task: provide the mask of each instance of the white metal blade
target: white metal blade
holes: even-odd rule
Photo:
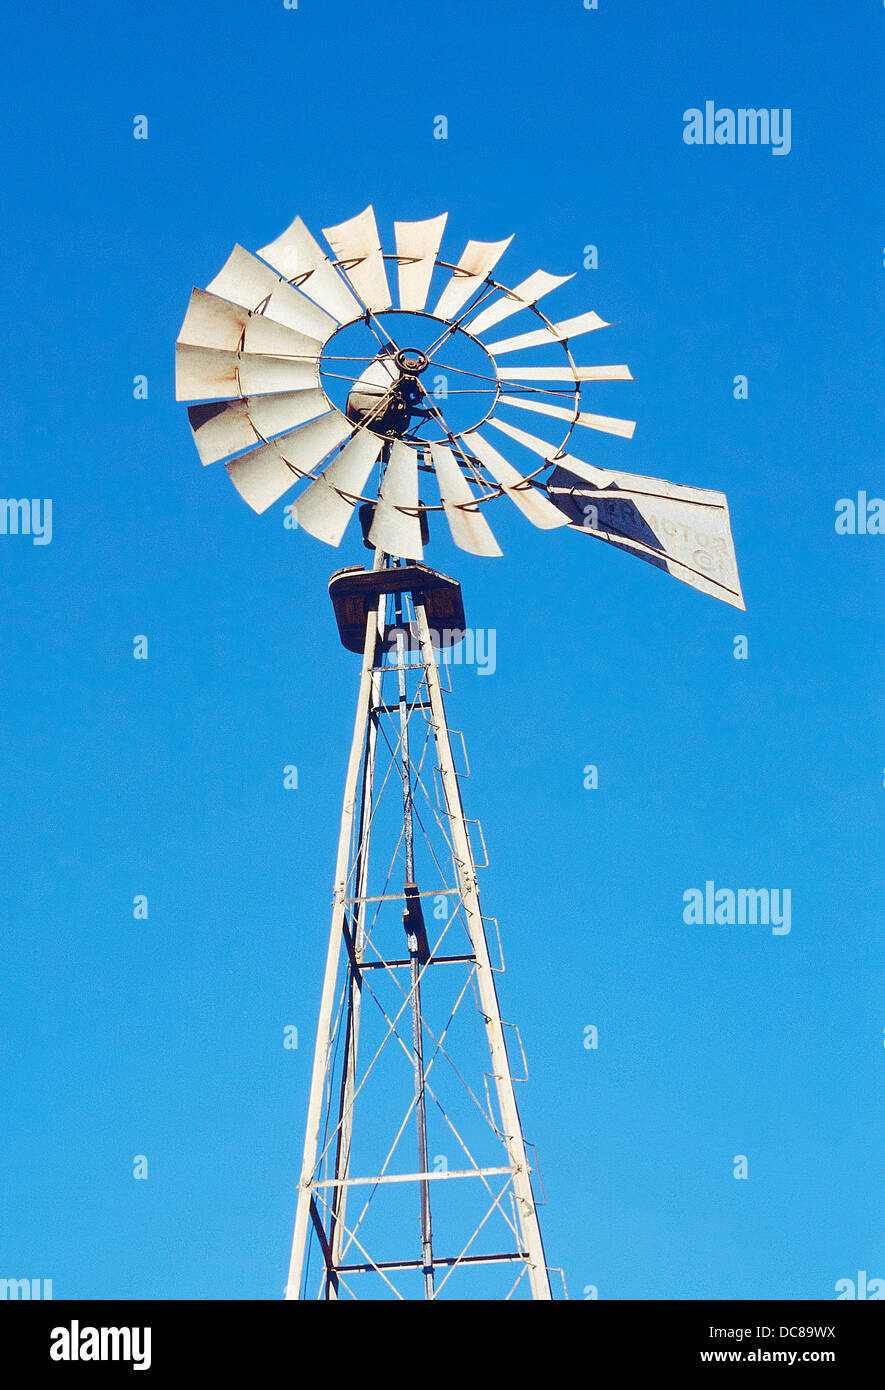
[[[259,250],[259,254],[273,266],[289,281],[296,281],[305,294],[329,313],[340,323],[348,322],[361,316],[363,308],[329,260],[300,217],[296,217],[287,229],[276,239]]]
[[[591,311],[579,316],[553,325],[551,329],[546,327],[486,345],[488,351],[493,355],[502,355],[516,350],[566,341],[572,338],[610,325],[597,314]]]
[[[390,457],[384,471],[380,494],[369,533],[369,541],[388,554],[408,559],[421,560],[423,556],[419,516],[406,514],[400,508],[418,509],[418,459],[417,450],[396,439],[391,446]]]
[[[523,446],[542,457],[545,461],[566,467],[579,477],[600,487],[609,486],[614,476],[611,472],[597,468],[559,450],[554,446],[543,440],[494,417],[490,417],[487,423],[492,425]]]
[[[625,438],[632,439],[637,422],[585,412],[579,412],[575,422],[583,427]],[[499,403],[513,406],[529,411],[568,421],[575,418],[573,411],[541,401],[535,401],[522,397],[514,397],[502,395],[499,399]]]
[[[197,449],[204,466],[218,461],[329,412],[330,407],[323,391],[318,388],[266,396],[248,397],[235,401],[191,406],[187,410]]]
[[[612,484],[604,489],[584,486],[572,475],[568,464],[553,472],[547,486],[559,506],[570,516],[572,528],[606,541],[668,572],[684,582],[743,610],[744,606],[730,526],[727,500],[722,493],[680,486],[662,480],[621,473],[614,474]]]
[[[551,529],[568,524],[569,518],[557,509],[552,503],[521,476],[483,437],[479,432],[469,432],[463,436],[465,445],[477,456],[519,509],[533,525],[541,529]]]
[[[194,289],[177,341],[188,345],[232,351],[238,350],[243,340],[243,351],[283,356],[318,357],[322,347],[321,342],[266,318],[248,309],[206,291]]]
[[[622,364],[599,366],[573,366],[565,361],[561,366],[547,367],[523,366],[505,367],[498,370],[502,380],[567,382],[633,380],[628,367]]]
[[[474,335],[479,335],[498,323],[527,307],[534,304],[544,295],[573,278],[573,274],[565,276],[555,276],[540,269],[511,290],[501,299],[486,308],[482,309],[475,319],[464,326]]]
[[[389,392],[392,385],[400,379],[401,374],[395,362],[394,355],[378,355],[362,372],[351,387],[348,399],[351,404],[360,410],[368,410]]]
[[[502,552],[486,520],[480,513],[476,499],[459,463],[448,446],[434,443],[429,448],[439,487],[442,502],[455,544],[460,548],[475,555],[500,556]]]
[[[313,359],[293,359],[245,354],[177,343],[176,348],[176,400],[230,399],[245,396],[308,389],[319,385],[318,362]]]
[[[362,429],[350,440],[297,500],[294,510],[298,525],[316,538],[335,547],[339,544],[356,505],[356,497],[361,494],[371,471],[381,451],[383,440],[368,429]]]
[[[433,272],[448,214],[443,212],[439,217],[417,222],[394,222],[398,263],[398,280],[400,309],[421,313],[425,308]]]
[[[366,307],[378,312],[390,308],[392,302],[373,208],[369,206],[359,215],[333,227],[323,229],[326,238],[335,253],[336,258],[345,264],[341,267]]]
[[[267,300],[263,313],[265,317],[322,342],[326,341],[336,329],[338,321],[289,284],[275,270],[237,244],[223,267],[206,288],[213,294],[253,310]]]
[[[269,443],[264,444],[224,464],[233,482],[243,499],[257,512],[263,512],[332,451],[339,444],[353,432],[353,426],[343,415],[335,411]]]
[[[489,243],[469,240],[461,258],[433,311],[434,316],[444,319],[454,319],[458,311],[495,266],[513,239],[512,235],[501,242]]]

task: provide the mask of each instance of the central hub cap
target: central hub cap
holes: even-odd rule
[[[426,355],[417,349],[408,348],[397,351],[395,358],[396,364],[403,375],[416,377],[423,373],[429,364]]]

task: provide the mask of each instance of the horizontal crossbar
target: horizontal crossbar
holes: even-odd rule
[[[513,1171],[509,1166],[488,1167],[465,1170],[457,1170],[409,1173],[405,1174],[388,1174],[371,1177],[362,1177],[343,1179],[326,1179],[316,1181],[310,1185],[315,1188],[329,1188],[404,1182],[422,1182],[430,1180],[467,1178],[509,1174]]]
[[[432,1262],[426,1265],[420,1260],[398,1261],[381,1261],[374,1263],[343,1265],[335,1267],[338,1273],[372,1272],[378,1270],[399,1270],[449,1267],[460,1264],[487,1264],[501,1262],[526,1261],[527,1255],[517,1252],[508,1252],[495,1254],[448,1257],[433,1256]]]
[[[378,969],[400,967],[410,967],[412,958],[407,959],[397,959],[385,961],[363,962],[360,966],[360,970],[364,972],[370,969]],[[438,956],[430,955],[426,964],[453,963],[475,963],[476,957],[472,954],[464,954],[462,955]]]

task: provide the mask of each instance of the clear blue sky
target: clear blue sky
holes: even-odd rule
[[[502,1009],[520,1024],[531,1072],[519,1102],[546,1184],[543,1238],[574,1299],[591,1283],[603,1298],[833,1298],[838,1278],[885,1275],[882,1234],[883,900],[882,536],[836,534],[837,499],[882,493],[882,5],[756,0],[737,6],[631,0],[465,3],[284,3],[50,4],[10,11],[5,30],[5,282],[3,496],[53,498],[52,543],[0,535],[3,812],[0,1277],[52,1277],[56,1297],[280,1298],[285,1283],[357,659],[340,648],[325,588],[329,572],[366,554],[353,536],[337,552],[283,526],[280,507],[255,518],[218,467],[202,469],[172,383],[172,348],[191,289],[213,277],[236,241],[257,250],[299,213],[316,232],[373,204],[388,246],[394,221],[450,212],[445,250],[517,234],[500,272],[513,284],[538,267],[578,276],[555,295],[560,318],[592,309],[618,324],[578,360],[628,362],[636,382],[592,389],[592,408],[637,419],[635,440],[594,440],[593,461],[727,493],[748,613],[737,612],[620,553],[567,532],[538,533],[504,502],[491,514],[505,557],[481,562],[459,552],[437,526],[427,560],[461,579],[470,623],[497,631],[497,672],[457,671],[451,717],[470,747],[469,813],[481,817],[492,861],[481,886],[505,938]],[[711,99],[721,107],[791,108],[792,150],[684,144],[683,111]],[[792,890],[792,931],[684,923],[682,893],[705,884]],[[134,635],[148,635],[149,660],[132,659]],[[133,919],[134,895],[148,895],[149,920]],[[287,763],[299,766],[299,790],[282,788]],[[134,375],[148,376],[149,399],[133,400]],[[299,1027],[299,1050],[282,1047],[285,1025]],[[132,139],[137,114],[148,115],[149,140]],[[436,115],[448,116],[448,141],[432,139]],[[587,763],[599,766],[599,789],[582,786]],[[734,400],[735,375],[748,376],[749,399]],[[137,1154],[149,1159],[148,1181],[132,1178]],[[748,637],[748,660],[733,659],[735,636]],[[598,269],[581,266],[588,243],[598,246]]]

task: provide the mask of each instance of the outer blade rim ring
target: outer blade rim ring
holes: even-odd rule
[[[442,319],[427,310],[418,311],[402,309],[394,305],[377,313],[390,314],[409,314],[430,319],[456,332],[462,333],[481,349],[492,365],[495,377],[493,402],[484,416],[467,431],[452,432],[459,452],[480,464],[463,440],[463,432],[477,432],[486,424],[496,409],[503,390],[499,365],[480,338],[458,322],[458,318],[467,316],[477,309],[476,299],[492,291],[512,297],[513,289],[499,282],[489,273],[475,288],[466,308],[462,307],[455,320]],[[578,367],[568,344],[570,340],[557,336],[555,321],[549,318],[536,302],[523,304],[518,313],[531,312],[553,336],[553,341],[542,346],[561,348],[574,372]],[[322,359],[328,345],[343,329],[365,321],[366,313],[340,321],[321,345],[317,358],[319,386],[331,410],[342,413],[328,394],[322,379]],[[581,383],[576,378],[573,393],[551,393],[558,396],[573,395],[573,417],[561,442],[556,446],[550,445],[552,455],[563,454],[577,426],[581,407],[580,391]],[[475,501],[478,508],[504,494],[504,489],[497,483],[477,483],[475,478],[469,481],[478,489]],[[524,475],[525,481],[533,481],[551,465],[547,460]],[[433,267],[453,272],[459,269],[458,263],[451,263],[437,256]],[[410,447],[428,446],[432,442],[451,446],[451,439],[408,441]],[[416,513],[444,511],[442,504],[422,503]],[[397,253],[384,252],[382,247],[382,261],[398,262]],[[360,494],[355,503],[377,503],[378,497],[365,497]],[[340,271],[343,262],[328,256],[328,262]],[[243,398],[247,393],[243,392],[240,396],[225,399],[232,401]],[[314,474],[304,474],[306,480],[313,481]],[[390,443],[388,436],[378,436]]]

